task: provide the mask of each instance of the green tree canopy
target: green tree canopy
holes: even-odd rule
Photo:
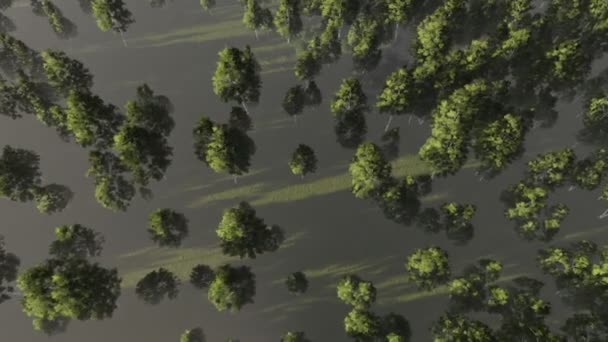
[[[47,330],[56,324],[73,319],[84,320],[110,318],[116,307],[116,302],[120,294],[120,286],[121,280],[116,269],[107,269],[96,264],[92,264],[84,259],[78,258],[74,259],[50,259],[21,273],[18,278],[17,285],[23,295],[22,304],[24,313],[33,318],[34,328],[38,330]]]
[[[417,249],[407,258],[406,267],[409,279],[417,284],[420,288],[428,290],[447,282],[450,276],[450,269],[448,261],[448,253],[439,247],[429,247],[422,249]]]
[[[297,272],[290,274],[287,278],[285,283],[287,288],[288,292],[299,295],[305,293],[308,288],[308,280],[303,272]]]
[[[45,50],[40,53],[42,58],[44,71],[49,82],[54,88],[64,94],[68,94],[70,90],[74,90],[84,92],[89,91],[93,84],[93,77],[87,68],[82,63],[77,60],[69,58],[63,51]]]
[[[306,337],[304,332],[299,331],[297,332],[288,332],[281,338],[281,342],[310,342],[310,340]]]
[[[203,330],[200,328],[195,328],[184,331],[180,337],[180,342],[206,342],[206,339]]]
[[[307,145],[300,144],[293,153],[290,161],[289,166],[291,170],[294,175],[299,175],[303,178],[306,174],[315,172],[317,168],[317,159],[313,149]]]
[[[11,298],[11,294],[14,292],[14,288],[10,283],[14,282],[17,277],[17,273],[20,262],[19,258],[15,254],[8,252],[5,248],[5,244],[3,236],[0,236],[0,304],[7,300]]]
[[[262,82],[259,74],[260,67],[250,47],[248,45],[243,51],[233,47],[226,48],[219,52],[219,57],[216,70],[212,78],[214,92],[222,101],[227,102],[232,100],[237,102],[243,106],[247,103],[257,103],[259,100]]]
[[[249,267],[241,266],[237,268],[229,265],[224,265],[219,267],[215,271],[215,276],[209,288],[208,295],[209,301],[214,304],[218,311],[223,311],[228,309],[234,312],[239,311],[245,305],[249,303],[253,303],[253,298],[256,292],[255,275],[251,272]]]
[[[95,17],[99,29],[105,32],[111,30],[118,33],[125,33],[130,25],[135,22],[131,13],[126,6],[123,0],[92,0],[91,6],[93,14]]]
[[[463,316],[449,314],[439,318],[438,322],[435,322],[431,329],[434,342],[454,342],[458,341],[477,342],[493,342],[497,340],[492,331],[487,325],[479,321],[469,319]]]
[[[302,31],[303,25],[301,18],[301,0],[279,0],[278,8],[274,18],[274,24],[277,28],[277,32],[289,42],[294,37],[298,35]]]
[[[70,258],[83,259],[100,256],[104,240],[103,236],[99,233],[78,223],[73,225],[63,225],[55,228],[55,239],[50,246],[49,253],[53,256],[59,259],[72,259]]]
[[[355,308],[347,314],[344,320],[345,331],[347,335],[359,341],[372,341],[380,332],[380,321],[378,317],[371,312]]]
[[[39,156],[32,151],[16,148],[6,145],[3,149],[0,159],[0,196],[5,197],[13,201],[25,202],[34,199],[34,190],[41,184],[41,174],[39,170]]]
[[[213,280],[215,276],[213,269],[207,265],[203,264],[199,264],[192,269],[190,275],[190,283],[197,288],[201,289],[208,288]]]
[[[258,0],[245,0],[245,10],[243,18],[243,22],[248,29],[254,30],[257,39],[258,35],[258,30],[263,29],[273,29],[273,18],[272,14],[269,9],[261,7]]]
[[[184,215],[171,209],[157,209],[149,215],[148,222],[149,226],[148,231],[152,240],[161,246],[178,247],[181,245],[181,241],[188,235],[188,220]]]
[[[376,301],[376,289],[371,282],[362,280],[362,279],[355,275],[346,275],[337,283],[337,295],[340,300],[346,304],[355,307],[356,309],[363,310],[368,308]]]
[[[268,252],[276,251],[280,246],[284,239],[283,232],[281,228],[275,225],[270,226],[265,224],[263,219],[256,217],[256,211],[246,202],[241,202],[238,206],[225,210],[216,232],[221,241],[221,246],[224,253],[233,256],[256,258],[256,255]]]
[[[365,143],[358,146],[356,153],[351,162],[349,169],[350,174],[352,178],[352,192],[358,198],[365,198],[374,197],[381,193],[382,189],[391,178],[391,165],[385,160],[379,147],[372,143]]]

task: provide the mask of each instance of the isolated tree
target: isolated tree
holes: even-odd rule
[[[422,249],[417,249],[407,258],[406,267],[409,279],[417,284],[419,288],[429,290],[448,281],[450,274],[450,269],[448,261],[448,253],[439,247],[429,247]]]
[[[66,96],[70,90],[85,92],[89,90],[93,84],[93,77],[87,68],[80,62],[67,56],[64,52],[51,50],[45,50],[40,53],[42,58],[44,71],[50,85]]]
[[[368,71],[374,69],[378,64],[381,58],[382,54],[380,47],[382,32],[382,27],[378,20],[369,13],[361,12],[351,26],[348,33],[346,40],[352,51],[354,65],[357,70],[364,71]]]
[[[215,306],[218,311],[223,311],[227,309],[237,313],[245,304],[252,303],[256,292],[255,275],[251,272],[249,267],[243,266],[236,268],[229,265],[225,265],[218,267],[215,271],[215,276],[208,290],[208,299]]]
[[[288,332],[281,338],[281,342],[310,342],[310,340],[306,338],[305,334],[306,333],[298,331],[300,332]]]
[[[283,37],[286,38],[288,43],[290,42],[291,38],[295,37],[302,31],[303,25],[301,18],[301,0],[279,0],[278,8],[274,18],[274,24],[277,28],[277,32]]]
[[[311,80],[320,74],[322,67],[322,62],[319,55],[315,52],[307,49],[297,55],[297,59],[294,68],[294,73],[297,78],[301,80]]]
[[[346,275],[337,283],[337,295],[340,300],[346,304],[354,307],[357,309],[363,310],[368,308],[376,301],[376,290],[372,283],[372,282],[362,280],[362,279],[355,275]]]
[[[176,275],[162,267],[157,270],[152,271],[139,280],[136,285],[135,291],[138,297],[148,304],[159,304],[165,297],[170,300],[176,298],[179,292],[178,287],[180,283]]]
[[[39,5],[42,12],[48,19],[50,25],[52,29],[58,37],[66,39],[74,37],[76,34],[76,27],[70,20],[66,18],[58,7],[49,0],[39,0]]]
[[[401,67],[388,76],[382,91],[378,96],[376,106],[381,113],[389,113],[389,118],[385,130],[387,132],[394,115],[402,115],[407,113],[410,109],[412,103],[416,95],[416,89],[410,73],[406,67]]]
[[[77,258],[83,259],[100,256],[104,239],[100,233],[79,224],[73,225],[63,225],[55,228],[55,240],[50,244],[49,254],[58,259],[66,259]]]
[[[273,29],[273,18],[272,14],[269,9],[261,7],[258,0],[245,0],[245,10],[243,18],[243,22],[246,27],[254,31],[257,39],[258,39],[258,30],[263,29]]]
[[[307,174],[316,172],[317,166],[317,159],[315,155],[314,150],[310,147],[301,143],[293,153],[290,161],[289,166],[291,170],[294,175],[299,175],[303,178]]]
[[[379,147],[372,143],[365,143],[358,146],[355,156],[353,158],[349,167],[349,171],[352,178],[352,192],[358,198],[368,198],[377,196],[381,193],[383,188],[391,178],[391,165],[385,160]]]
[[[240,107],[232,107],[231,112],[229,118],[228,124],[231,128],[235,128],[240,130],[244,132],[250,131],[253,125],[252,122],[251,117],[247,115],[246,111]],[[206,126],[201,128],[201,132],[203,132]]]
[[[296,86],[289,88],[286,93],[282,102],[282,107],[285,112],[293,118],[294,121],[297,125],[297,116],[301,115],[305,105],[306,101],[306,96],[304,88],[300,85],[296,85]]]
[[[285,283],[288,291],[292,294],[300,295],[306,292],[308,288],[308,280],[303,272],[297,272],[290,274],[287,278]]]
[[[450,203],[446,203],[441,206],[441,211],[443,212],[445,219],[445,227],[448,238],[456,240],[462,243],[468,242],[473,236],[474,232],[474,228],[471,221],[476,211],[476,206],[471,204],[462,204],[451,202]]]
[[[261,81],[259,73],[260,67],[250,47],[248,46],[242,51],[235,47],[222,49],[224,50],[220,51],[216,70],[212,78],[214,92],[223,102],[236,101],[247,111],[246,103],[258,103],[260,95]]]
[[[192,269],[190,275],[190,283],[194,286],[200,289],[208,288],[215,276],[213,269],[207,265],[199,264]]]
[[[412,6],[415,2],[415,0],[386,0],[386,10],[387,20],[395,24],[395,29],[394,36],[396,41],[399,25],[405,24],[409,20],[412,15],[410,12],[412,10]]]
[[[31,151],[16,148],[6,145],[3,149],[0,159],[0,196],[5,197],[13,201],[25,202],[34,199],[34,190],[41,184],[41,174],[39,170],[39,159],[38,155]]]
[[[23,310],[28,316],[33,317],[34,328],[40,330],[49,328],[49,323],[59,323],[72,319],[85,320],[94,319],[98,320],[111,317],[116,307],[116,302],[120,294],[120,286],[121,280],[116,269],[107,269],[95,264],[90,263],[84,259],[77,258],[73,259],[48,259],[43,263],[33,267],[20,274],[17,281],[17,285],[23,296],[22,302]]]
[[[74,193],[66,186],[58,184],[49,184],[41,187],[37,187],[34,191],[34,199],[39,212],[45,214],[52,214],[60,212],[66,208],[71,201],[74,195]]]
[[[477,342],[493,342],[497,340],[492,331],[488,326],[481,322],[475,320],[471,320],[463,316],[447,314],[447,315],[440,317],[438,321],[433,324],[431,330],[435,342],[454,342],[458,341]]]
[[[188,219],[182,214],[170,209],[158,209],[151,213],[148,219],[149,226],[148,231],[152,240],[161,246],[178,247],[181,245],[181,241],[188,235]]]
[[[330,106],[332,112],[336,117],[340,117],[349,112],[366,112],[368,109],[367,102],[367,98],[364,92],[363,92],[361,84],[359,80],[355,78],[346,78],[341,84],[339,89],[335,95]]]
[[[265,224],[263,219],[256,217],[256,211],[246,202],[241,202],[238,206],[225,210],[216,232],[221,241],[221,246],[224,253],[231,256],[255,258],[259,254],[275,251],[279,248],[284,239],[283,232],[281,228],[275,225],[270,226]]]
[[[92,0],[92,12],[96,19],[97,24],[100,30],[104,32],[111,30],[120,34],[122,38],[123,35],[131,24],[135,22],[131,13],[126,6],[123,0]],[[123,37],[123,43],[126,44]]]
[[[359,341],[370,341],[380,333],[380,323],[378,317],[370,311],[355,308],[347,314],[344,320],[345,331],[347,335]]]
[[[117,152],[121,164],[132,175],[135,182],[143,187],[147,186],[152,179],[158,181],[163,178],[167,169],[171,163],[172,149],[169,145],[167,139],[176,124],[170,115],[173,109],[169,100],[164,96],[155,94],[147,85],[143,84],[137,88],[137,99],[126,102],[126,118],[113,140],[113,147]]]
[[[569,174],[573,169],[576,156],[573,150],[569,148],[563,150],[545,153],[528,162],[528,177],[536,184],[552,188],[558,187],[564,184],[568,178]]]
[[[19,258],[14,254],[9,252],[5,249],[5,245],[4,238],[0,235],[0,304],[7,300],[11,298],[11,294],[15,291],[11,283],[14,282],[17,277],[17,273],[20,262]]]
[[[219,173],[227,173],[233,175],[236,184],[237,176],[247,173],[250,167],[250,160],[256,149],[254,141],[244,132],[239,129],[230,127],[226,125],[217,125],[212,128],[212,134],[204,152],[206,162],[210,168]]]
[[[586,104],[586,109],[583,116],[584,131],[583,132],[584,136],[588,136],[588,139],[594,141],[604,141],[608,136],[608,96],[599,95],[601,96],[596,96],[589,99]]]
[[[195,328],[184,331],[180,337],[180,342],[206,342],[206,339],[203,330],[200,328]]]
[[[360,0],[322,0],[320,7],[322,16],[328,21],[329,21],[338,28],[340,28],[345,24],[351,24],[354,20],[359,10],[360,4]]]
[[[213,8],[214,8],[216,4],[216,0],[200,0],[200,4],[202,9],[205,11],[209,11]]]
[[[110,104],[105,104],[101,98],[88,92],[82,92],[77,90],[71,89],[66,100],[67,107],[65,111],[65,124],[66,128],[73,136],[76,142],[84,147],[95,145],[104,148],[111,146],[112,140],[118,129],[122,121],[122,116],[117,112],[117,108]]]

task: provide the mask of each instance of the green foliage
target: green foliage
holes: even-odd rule
[[[208,288],[213,280],[215,276],[214,271],[208,266],[203,264],[199,264],[193,268],[190,274],[190,283],[196,287],[200,289]]]
[[[269,226],[264,223],[264,221],[256,216],[256,211],[246,202],[241,202],[238,206],[225,210],[216,232],[221,241],[221,246],[224,253],[233,256],[256,258],[256,255],[275,251],[279,248],[284,239],[283,232],[281,228],[275,225]]]
[[[257,29],[273,29],[273,19],[272,14],[268,8],[262,8],[259,4],[258,0],[246,0],[245,5],[245,10],[243,18],[243,22],[247,28],[256,31],[257,36]]]
[[[381,113],[388,113],[391,115],[402,115],[406,113],[410,110],[411,104],[416,95],[417,90],[409,72],[406,67],[401,67],[389,75],[386,80],[383,88],[377,99],[376,106]]]
[[[347,275],[340,280],[337,285],[337,295],[340,300],[346,304],[352,306],[358,310],[366,310],[376,301],[376,289],[371,282],[362,280],[362,279],[355,275]]]
[[[589,99],[586,105],[586,110],[582,120],[585,128],[584,133],[591,140],[596,140],[601,142],[605,141],[608,136],[608,96],[601,95]]]
[[[352,192],[358,198],[369,198],[379,195],[384,187],[390,179],[391,169],[391,165],[385,160],[379,147],[372,143],[364,143],[358,147],[349,167],[349,171],[352,178]]]
[[[36,75],[42,66],[39,54],[20,40],[10,35],[4,33],[0,33],[0,68],[9,76],[14,76],[19,69],[31,75]]]
[[[132,17],[131,13],[125,5],[124,0],[92,0],[91,4],[93,15],[95,16],[98,27],[104,32],[111,30],[118,33],[126,32],[127,28],[136,21]]]
[[[305,293],[308,288],[308,280],[303,272],[297,272],[290,274],[287,278],[285,283],[287,288],[288,292],[299,295]]]
[[[550,152],[540,155],[535,159],[528,162],[528,177],[537,184],[551,188],[559,187],[565,183],[568,179],[569,173],[572,171],[576,157],[573,150],[569,148],[558,151]]]
[[[471,221],[476,211],[476,207],[471,204],[460,204],[453,202],[446,203],[441,206],[441,210],[445,216],[445,227],[448,238],[457,240],[463,243],[468,241],[473,237],[474,229]]]
[[[209,301],[214,304],[218,311],[223,311],[227,309],[237,313],[245,304],[252,303],[256,292],[255,275],[250,271],[249,267],[243,266],[236,268],[224,264],[215,270],[215,277],[209,288],[208,295]]]
[[[136,183],[142,186],[147,186],[151,179],[158,180],[162,179],[166,170],[171,162],[172,149],[168,144],[168,137],[175,125],[174,121],[170,115],[173,109],[169,100],[164,96],[155,94],[146,83],[137,88],[137,98],[126,103],[126,119],[113,139],[113,148],[117,151],[120,162],[131,175]]]
[[[344,321],[345,331],[347,335],[359,341],[371,341],[380,333],[380,325],[379,318],[371,312],[355,308],[345,317]]]
[[[316,172],[317,166],[317,159],[315,155],[314,150],[310,147],[301,143],[293,153],[290,161],[289,166],[291,170],[294,175],[299,175],[303,177],[307,174]]]
[[[589,157],[577,162],[572,173],[573,183],[585,190],[594,190],[599,186],[603,179],[604,175],[608,169],[608,155],[606,150],[602,148],[597,150]]]
[[[12,283],[17,277],[17,273],[20,262],[19,258],[14,254],[9,252],[5,249],[5,245],[4,238],[0,235],[0,304],[7,300],[11,298],[11,294],[14,292],[14,288],[8,283]]]
[[[76,142],[84,147],[95,145],[102,147],[106,147],[110,145],[114,136],[117,131],[122,119],[116,108],[110,104],[106,105],[101,98],[88,92],[83,92],[71,89],[66,100],[67,107],[65,113],[66,117],[65,122],[66,129],[74,136]]]
[[[354,78],[346,78],[342,83],[334,97],[330,107],[332,112],[336,117],[340,117],[350,112],[364,112],[368,110],[367,102],[367,98],[358,79]]]
[[[45,186],[36,188],[34,192],[34,198],[39,212],[45,214],[53,214],[61,211],[66,208],[72,199],[74,194],[67,186],[56,184],[49,184]]]
[[[251,118],[243,108],[239,107],[232,107],[228,122],[229,127],[238,129],[244,132],[248,131],[253,127]],[[202,131],[205,131],[206,127],[210,127],[205,123],[203,123],[204,127],[201,127]],[[204,133],[201,137],[205,137]]]
[[[547,58],[552,62],[552,76],[558,81],[567,81],[565,82],[582,80],[588,73],[590,69],[589,64],[586,60],[584,53],[581,49],[580,43],[575,40],[568,40],[560,44],[546,54]]]
[[[188,235],[188,219],[182,214],[170,209],[158,209],[151,213],[148,219],[149,226],[148,231],[152,240],[161,246],[178,247],[181,245],[181,241]]]
[[[303,332],[288,332],[282,337],[281,342],[310,342],[310,340],[306,338],[305,333]]]
[[[483,323],[475,320],[472,320],[460,315],[453,315],[449,314],[441,317],[434,324],[431,329],[434,342],[455,342],[459,341],[476,342],[491,342],[496,341],[496,338],[489,327]]]
[[[201,8],[205,11],[210,11],[216,4],[216,0],[200,0],[200,2]]]
[[[301,80],[310,80],[317,76],[320,72],[322,67],[321,61],[319,55],[313,51],[306,50],[298,54],[296,63],[294,69],[294,73],[297,78]]]
[[[223,125],[217,125],[212,127],[212,134],[208,139],[206,135],[208,131],[201,131],[200,142],[200,146],[205,147],[204,153],[197,151],[197,156],[204,156],[206,162],[210,168],[219,173],[228,173],[235,176],[244,174],[249,171],[251,157],[255,152],[255,144],[252,139],[239,129]]]
[[[347,44],[351,47],[355,66],[359,69],[366,70],[370,70],[376,67],[380,60],[382,52],[379,48],[381,43],[382,27],[375,17],[368,13],[360,13],[351,26],[347,35]]]
[[[247,46],[244,51],[234,48],[226,48],[220,51],[216,70],[212,78],[214,92],[222,101],[226,102],[233,100],[241,104],[246,103],[258,103],[260,95],[261,81],[259,73],[260,67],[249,46]]]
[[[52,29],[59,37],[64,38],[70,38],[75,36],[76,27],[73,23],[63,16],[62,11],[49,0],[40,0],[39,6],[41,11],[47,16],[50,25]]]
[[[125,178],[122,173],[124,169],[117,157],[112,153],[95,150],[90,152],[89,157],[89,163],[90,167],[87,171],[87,176],[94,175],[95,191],[95,196],[97,200],[103,207],[116,211],[125,211],[129,205],[131,200],[135,194],[135,189],[132,183]]]
[[[411,337],[411,330],[409,322],[402,316],[391,312],[383,317],[382,318],[380,323],[381,325],[381,335],[386,337],[386,342],[409,342]]]
[[[593,29],[596,31],[603,31],[608,30],[608,5],[605,1],[599,0],[590,0],[589,5],[589,11],[594,21]]]
[[[476,153],[476,157],[482,162],[482,169],[487,169],[494,172],[502,170],[507,166],[519,155],[523,152],[523,146],[525,130],[524,125],[521,118],[511,114],[506,114],[503,117],[491,122],[478,132],[474,148]]]
[[[31,151],[16,148],[6,145],[3,149],[0,159],[0,196],[5,197],[13,201],[18,201],[22,202],[31,201],[34,197],[35,190],[38,188],[41,182],[41,174],[39,170],[39,156]]]
[[[85,259],[91,257],[96,257],[101,254],[104,238],[98,233],[91,229],[78,224],[72,225],[63,225],[55,228],[55,235],[56,239],[50,244],[49,253],[54,257],[60,259],[69,259],[76,258]]]
[[[195,141],[194,145],[194,149],[196,157],[201,161],[207,163],[207,150],[208,146],[211,141],[213,136],[215,123],[205,116],[201,116],[193,130],[193,137]]]
[[[416,249],[408,258],[405,266],[408,273],[408,278],[412,281],[416,283],[419,288],[429,290],[439,285],[446,283],[450,276],[450,269],[448,261],[448,253],[439,247],[429,247],[424,249]]]
[[[44,50],[40,54],[42,58],[44,71],[48,80],[50,85],[64,94],[68,94],[70,90],[85,92],[89,90],[93,84],[93,77],[87,68],[80,62],[74,59],[69,58],[63,51]]]
[[[84,259],[77,258],[75,259],[50,259],[21,273],[18,278],[17,285],[23,295],[22,306],[25,313],[29,316],[34,318],[34,328],[38,330],[48,329],[50,323],[65,321],[72,319],[84,320],[109,318],[117,306],[116,302],[120,294],[120,280],[116,269],[106,269],[96,264],[92,264]]]
[[[206,342],[206,339],[203,330],[200,328],[195,328],[193,329],[189,329],[185,331],[184,332],[180,337],[180,341],[178,342]]]
[[[157,270],[152,271],[142,278],[136,285],[135,292],[138,297],[148,304],[158,304],[166,297],[171,300],[176,298],[179,292],[178,287],[180,283],[176,275],[162,267]]]
[[[301,0],[279,0],[278,8],[274,18],[274,23],[280,36],[286,38],[289,42],[291,38],[295,37],[302,31],[303,25],[301,18]]]
[[[289,115],[295,118],[296,116],[301,114],[304,108],[306,97],[305,92],[302,86],[296,84],[296,86],[289,88],[286,93],[282,102],[282,107],[285,112]]]
[[[386,10],[387,20],[388,20],[397,24],[402,24],[406,22],[409,18],[411,14],[410,11],[412,7],[414,0],[386,0]]]

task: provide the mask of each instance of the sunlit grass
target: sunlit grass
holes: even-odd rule
[[[223,201],[237,199],[244,199],[249,198],[260,192],[265,186],[264,183],[258,183],[251,185],[237,188],[203,197],[196,201],[188,205],[189,208],[194,208],[204,206],[213,202]]]
[[[223,264],[240,260],[238,257],[225,256],[219,246],[206,246],[208,247],[170,248],[149,247],[140,250],[118,256],[117,264],[122,278],[122,288],[131,288],[135,287],[136,283],[148,273],[158,268],[162,267],[172,272],[182,281],[188,281],[190,273],[193,267],[199,264],[204,264],[214,267]],[[303,232],[298,232],[287,237],[279,249],[285,249],[294,246],[296,242],[307,234]]]

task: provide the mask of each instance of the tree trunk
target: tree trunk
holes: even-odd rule
[[[408,121],[408,125],[411,125],[411,121],[413,116],[410,115]]]
[[[238,177],[237,175],[233,175],[233,178],[234,184],[238,184]]]
[[[298,127],[297,126],[297,122],[298,124],[297,117],[299,115],[293,115],[294,126]]]
[[[385,126],[384,132],[387,132],[388,131],[393,118],[393,115],[389,115],[389,118]]]
[[[122,40],[124,47],[128,47],[127,41],[126,40],[124,36],[124,34],[121,30],[120,32],[121,40]]]
[[[241,101],[241,105],[245,110],[247,114],[247,115],[251,115],[250,114],[246,105],[244,101]]]
[[[257,40],[259,40],[259,36],[258,31],[256,28],[254,31],[256,39]]]
[[[399,22],[395,23],[394,41],[395,42],[396,42],[398,37],[399,23],[397,23]]]
[[[602,218],[608,217],[608,209],[606,209],[599,217],[599,219],[604,219]]]

